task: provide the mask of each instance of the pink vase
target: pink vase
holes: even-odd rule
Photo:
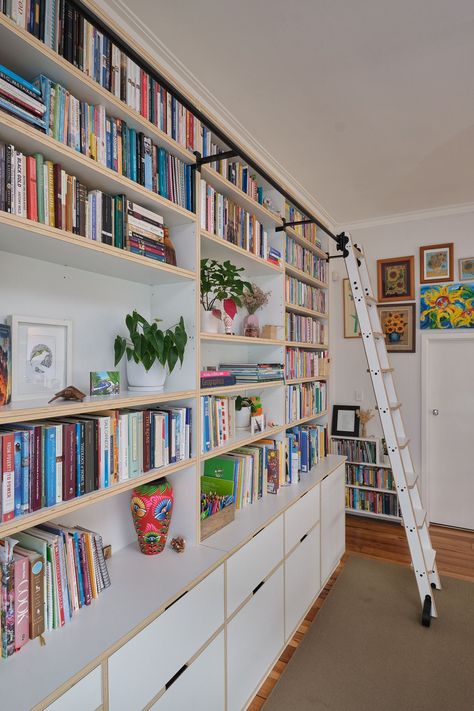
[[[258,317],[256,314],[248,314],[245,319],[244,326],[244,335],[248,337],[252,337],[257,338],[260,336],[260,329]]]
[[[141,485],[132,491],[131,510],[141,552],[147,555],[153,555],[162,552],[166,543],[171,517],[174,500],[172,487],[166,478]]]

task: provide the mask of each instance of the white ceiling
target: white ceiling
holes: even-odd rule
[[[400,213],[474,202],[474,2],[468,0],[237,0],[134,0],[133,11],[287,170],[297,178],[339,224]]]

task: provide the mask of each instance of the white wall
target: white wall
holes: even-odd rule
[[[354,241],[363,246],[375,294],[377,294],[376,259],[415,255],[415,291],[418,320],[419,316],[419,246],[424,245],[449,242],[454,242],[454,279],[458,280],[458,258],[474,256],[474,212],[403,221],[351,230]],[[360,339],[345,339],[343,332],[342,278],[346,275],[343,260],[334,260],[331,264],[332,271],[338,273],[338,281],[331,281],[331,350],[333,374],[332,389],[332,401],[336,404],[358,404],[363,408],[374,408],[375,400]],[[407,434],[411,441],[411,451],[416,469],[421,474],[421,344],[422,334],[416,321],[416,352],[412,354],[390,353],[391,364],[395,369],[394,378],[399,400],[402,404],[402,414]],[[377,415],[368,425],[368,435],[382,436]],[[357,388],[363,392],[362,402],[356,403],[354,392]]]

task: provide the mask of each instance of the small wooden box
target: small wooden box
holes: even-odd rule
[[[234,520],[235,516],[235,505],[233,504],[222,509],[215,514],[202,520],[201,521],[201,542],[207,538]]]
[[[275,325],[268,325],[268,324],[263,326],[261,332],[261,336],[262,338],[266,338],[277,339],[278,337],[278,332],[279,326]]]

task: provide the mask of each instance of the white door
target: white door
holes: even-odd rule
[[[423,468],[427,486],[429,518],[431,522],[474,530],[474,459],[473,455],[474,433],[474,333],[449,333],[427,335],[424,341],[423,386],[423,423],[424,427]]]

